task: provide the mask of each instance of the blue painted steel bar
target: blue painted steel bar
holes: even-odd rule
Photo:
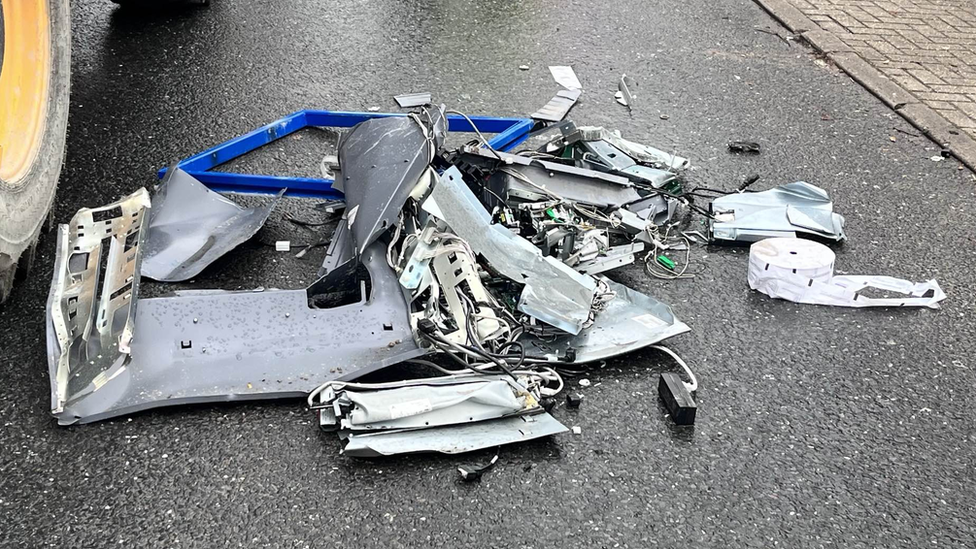
[[[241,136],[234,138],[179,162],[181,168],[215,191],[274,194],[285,188],[288,196],[327,198],[341,198],[342,194],[332,189],[333,180],[208,171],[219,165],[234,159],[283,137],[310,126],[347,128],[372,118],[382,118],[407,115],[403,113],[375,113],[311,110],[304,110],[295,112]],[[488,143],[495,150],[507,151],[526,140],[534,122],[528,119],[471,116],[469,121],[460,115],[447,115],[449,131],[468,132],[478,131],[489,134],[496,134]],[[166,168],[158,170],[159,179],[165,174]]]
[[[305,111],[299,111],[238,137],[234,138],[179,162],[179,167],[188,172],[208,170],[304,128],[307,127]],[[159,171],[161,177],[165,172],[165,168]]]
[[[489,146],[496,150],[507,152],[523,142],[527,139],[535,121],[528,119],[524,119],[511,126],[497,135],[489,141]]]
[[[309,178],[245,174],[207,171],[187,172],[206,186],[218,192],[225,192],[267,194],[276,194],[282,189],[287,189],[286,196],[319,198],[326,199],[342,199],[344,195],[340,192],[332,189],[333,180]]]

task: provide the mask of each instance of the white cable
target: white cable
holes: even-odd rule
[[[677,354],[670,349],[666,347],[658,345],[651,345],[650,347],[664,352],[670,355],[684,370],[691,380],[691,383],[683,382],[686,388],[689,392],[693,392],[697,390],[698,386],[698,382],[696,377],[684,360],[680,358]]]
[[[465,114],[455,110],[446,110],[444,114],[455,114],[463,117],[470,125],[481,140],[484,146],[501,162],[501,158],[482,133],[468,116]]]

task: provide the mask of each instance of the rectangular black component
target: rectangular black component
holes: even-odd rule
[[[667,408],[674,422],[679,425],[694,425],[696,416],[697,405],[678,374],[672,373],[663,373],[660,377],[658,390],[660,397]]]

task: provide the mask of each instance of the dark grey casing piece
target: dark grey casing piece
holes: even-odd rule
[[[341,188],[346,200],[346,218],[355,257],[360,257],[367,247],[378,239],[382,233],[394,225],[410,193],[428,167],[436,150],[441,147],[446,135],[446,121],[442,109],[424,109],[425,114],[402,117],[374,118],[357,124],[340,140],[338,152],[342,181]]]

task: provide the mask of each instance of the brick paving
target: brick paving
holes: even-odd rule
[[[824,30],[834,35],[867,62],[967,134],[976,138],[976,0],[785,0]]]

